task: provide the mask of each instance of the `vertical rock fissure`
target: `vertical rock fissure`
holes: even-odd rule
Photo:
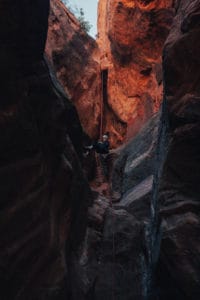
[[[108,69],[105,69],[101,71],[101,83],[102,89],[101,94],[102,92],[101,103],[101,108],[100,125],[100,138],[101,138],[103,133],[104,127],[104,117],[106,104],[108,103]]]

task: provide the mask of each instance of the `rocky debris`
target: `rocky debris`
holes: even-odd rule
[[[12,2],[14,1],[6,0],[1,3],[0,16],[1,23],[0,32],[0,65],[1,73],[0,88],[1,92],[0,111],[0,187],[1,203],[0,216],[1,220],[0,231],[0,298],[6,300],[67,299],[71,291],[71,281],[73,273],[69,263],[71,257],[81,243],[85,234],[87,219],[87,210],[92,196],[87,183],[82,173],[78,157],[81,153],[82,129],[76,111],[63,92],[56,81],[43,58],[48,22],[49,0],[43,0]]]
[[[200,94],[200,59],[199,55],[200,43],[200,25],[199,21],[200,15],[200,1],[196,0],[192,1],[181,0],[176,2],[176,16],[169,36],[165,45],[163,61],[164,71],[165,91],[166,107],[168,114],[169,123],[168,127],[169,141],[168,149],[161,180],[159,195],[160,215],[162,219],[162,238],[160,256],[157,276],[160,293],[159,299],[198,299],[200,292],[200,267],[199,269],[200,245],[199,231],[200,229],[200,204],[199,200],[200,188],[199,182],[200,166],[199,160],[200,146],[200,142],[199,138],[200,134],[199,104]]]
[[[55,71],[59,81],[75,106],[78,112],[80,120],[84,130],[93,139],[99,138],[100,114],[100,75],[98,59],[98,48],[95,40],[88,35],[82,30],[79,22],[60,0],[52,0],[50,3],[50,10],[48,34],[45,52]]]
[[[120,1],[116,0],[100,0],[98,11],[98,37],[97,41],[101,52],[100,61],[101,70],[108,70],[107,89],[108,96],[105,105],[104,120],[105,118],[105,130],[111,131],[111,138],[115,144],[119,144],[126,139],[129,140],[138,133],[144,124],[153,114],[159,110],[162,99],[162,52],[164,43],[168,35],[174,15],[173,0],[144,1],[134,0],[133,1],[125,0]]]

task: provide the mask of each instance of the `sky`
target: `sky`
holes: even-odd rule
[[[92,35],[94,38],[97,33],[97,6],[98,0],[69,0],[70,5],[73,7],[73,6],[77,6],[79,8],[83,8],[84,14],[85,14],[85,18],[92,26],[92,27],[89,33],[91,35]]]

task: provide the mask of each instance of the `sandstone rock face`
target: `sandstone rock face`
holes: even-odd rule
[[[164,53],[165,95],[167,107],[169,114],[169,131],[170,139],[160,187],[159,199],[160,207],[160,214],[162,218],[162,228],[163,234],[162,238],[160,259],[158,271],[158,279],[161,292],[160,299],[198,299],[200,292],[200,270],[199,266],[200,248],[200,240],[199,236],[200,226],[200,216],[199,212],[200,206],[199,198],[200,190],[199,180],[200,168],[199,156],[200,150],[200,123],[199,114],[200,110],[199,106],[200,94],[200,59],[199,55],[200,43],[200,1],[195,0],[193,1],[179,0],[176,5],[177,12],[172,29],[165,45]]]
[[[138,135],[138,136],[127,145],[121,149],[119,156],[114,165],[112,183],[113,192],[121,193],[121,199],[106,213],[102,242],[102,252],[99,267],[99,274],[96,281],[96,299],[102,299],[104,294],[108,299],[114,297],[121,300],[126,299],[147,299],[150,293],[150,284],[151,270],[149,252],[149,235],[151,235],[151,207],[156,154],[159,120],[159,115],[155,115],[147,124]]]
[[[98,61],[99,54],[97,44],[91,37],[81,30],[79,22],[74,16],[64,5],[60,0],[52,0],[50,3],[50,11],[48,36],[46,46],[46,54],[56,72],[57,77],[59,81],[75,106],[78,112],[81,123],[85,131],[91,138],[96,139],[99,137],[100,115],[100,71]]]
[[[150,293],[151,261],[149,254],[149,235],[151,235],[151,207],[153,188],[158,131],[160,115],[155,115],[143,128],[136,138],[129,142],[129,144],[117,150],[119,156],[114,165],[112,180],[112,185],[113,193],[121,194],[120,201],[106,212],[99,252],[98,274],[96,279],[93,299],[112,298],[116,298],[120,300],[129,299],[147,299]]]
[[[49,29],[46,49],[46,53],[56,71],[57,77],[67,93],[71,96],[71,100],[75,105],[85,132],[93,139],[97,139],[101,132],[109,131],[111,146],[119,146],[125,139],[129,139],[137,134],[145,122],[159,109],[162,96],[162,77],[161,56],[163,45],[169,31],[174,13],[172,7],[174,0],[141,2],[136,0],[132,1],[100,0],[99,5],[98,38],[97,43],[80,29],[80,24],[59,0],[52,0],[51,5],[51,11],[49,21]]]
[[[57,84],[49,70],[43,56],[46,37],[49,6],[49,0],[22,1],[18,2],[7,0],[0,3],[0,18],[1,22],[0,33],[0,64],[1,74],[0,87],[1,91],[0,108],[0,193],[1,197],[0,219],[0,298],[5,300],[68,299],[71,288],[71,270],[69,266],[70,257],[77,248],[84,234],[87,207],[90,197],[89,188],[82,174],[78,158],[81,152],[80,145],[82,131],[76,111]]]
[[[98,28],[98,42],[101,53],[100,60],[100,65],[102,70],[108,70],[107,89],[107,96],[105,106],[104,116],[105,122],[104,126],[105,130],[111,131],[111,137],[119,143],[124,140],[125,135],[129,139],[137,134],[145,122],[159,109],[162,98],[162,73],[161,58],[163,46],[170,29],[174,13],[172,8],[174,0],[165,0],[141,1],[137,0],[131,1],[125,0],[121,1],[113,0],[100,0],[99,5]],[[110,114],[111,110],[115,117],[111,118]]]
[[[118,191],[122,197],[129,191],[143,182],[142,181],[149,177],[153,175],[153,171],[155,166],[155,153],[157,144],[158,132],[159,114],[155,114],[147,124],[143,128],[140,133],[125,146],[117,150],[120,154],[118,159],[116,160],[113,171],[112,180],[112,186],[113,190]]]
[[[95,203],[95,206],[90,211],[95,210],[92,213],[92,222],[88,228],[79,261],[76,263],[79,276],[79,289],[76,289],[74,299],[79,299],[90,300],[96,299],[100,300],[103,298],[108,299],[116,296],[118,300],[131,299],[146,299],[148,292],[148,255],[146,251],[146,233],[147,229],[145,223],[135,217],[124,208],[109,208],[104,199],[101,204]],[[107,207],[106,212],[104,207]]]
[[[146,258],[142,250],[144,247],[144,224],[140,222],[131,214],[124,209],[110,209],[107,213],[104,226],[101,257],[100,259],[98,276],[96,280],[95,293],[95,299],[99,300],[103,298],[108,299],[116,298],[120,300],[129,299],[145,299],[146,295],[146,282],[144,282],[144,278],[146,275]]]
[[[109,299],[116,298],[120,300],[131,299],[147,299],[150,293],[151,261],[149,250],[150,237],[151,233],[151,204],[153,187],[154,171],[159,121],[160,115],[155,115],[147,124],[136,138],[127,145],[114,151],[118,153],[118,158],[114,165],[112,186],[114,192],[121,194],[121,199],[111,207],[111,203],[104,197],[100,196],[95,199],[93,206],[89,207],[88,214],[89,220],[86,235],[80,251],[79,259],[73,262],[76,266],[76,271],[79,276],[79,289],[75,289],[75,299],[94,300]]]

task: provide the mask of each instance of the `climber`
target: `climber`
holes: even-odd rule
[[[100,164],[104,178],[108,181],[109,174],[108,169],[108,157],[110,144],[109,141],[109,132],[106,132],[102,137],[102,141],[99,141],[89,146],[84,147],[89,150],[94,149],[97,154],[96,156],[97,160],[97,165]]]
[[[109,134],[108,132],[106,133],[102,136],[102,141],[99,141],[95,144],[93,146],[96,152],[100,154],[108,154],[109,152],[109,145],[110,147],[109,140]]]
[[[109,143],[109,134],[107,131],[102,137],[102,141],[97,142],[95,146],[94,144],[94,148],[97,154],[96,156],[97,166],[99,165],[101,170],[102,175],[104,179],[104,181],[108,181],[109,179],[108,159],[109,149],[110,144]]]
[[[96,153],[101,154],[108,154],[109,152],[109,146],[110,146],[109,142],[108,138],[109,140],[109,134],[108,132],[104,134],[102,138],[102,141],[100,141],[96,142],[91,145],[83,147],[88,151],[89,150],[95,149]]]

